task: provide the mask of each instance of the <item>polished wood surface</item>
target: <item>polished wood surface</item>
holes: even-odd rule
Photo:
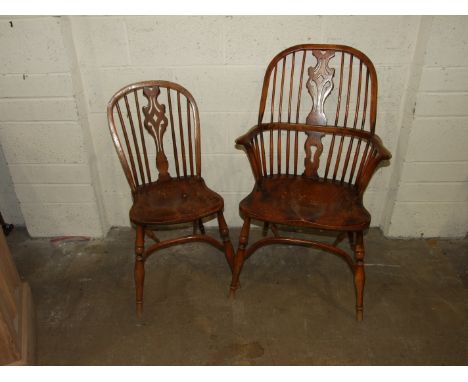
[[[370,215],[363,206],[357,190],[351,187],[345,187],[338,183],[329,181],[319,182],[312,179],[288,175],[276,175],[263,180],[261,189],[256,190],[241,201],[239,207],[242,215],[248,215],[254,219],[272,223],[311,227],[321,229],[334,229],[338,227],[353,230],[365,229],[370,224]],[[337,201],[330,204],[330,200]]]
[[[375,133],[377,106],[377,76],[373,64],[365,54],[353,48],[340,45],[320,45],[308,44],[291,47],[278,54],[267,67],[263,84],[257,125],[235,141],[245,151],[249,160],[255,181],[252,192],[240,202],[239,209],[244,222],[234,263],[230,294],[234,295],[239,286],[239,277],[245,260],[259,248],[270,244],[288,244],[313,246],[338,255],[345,259],[353,272],[356,292],[356,319],[363,320],[364,252],[363,231],[370,226],[371,216],[363,205],[363,195],[380,162],[391,159],[391,155]],[[281,236],[277,225],[285,225],[337,231],[337,240],[332,244]],[[264,237],[270,228],[274,237],[266,237],[248,246],[251,219],[264,221]],[[354,253],[354,259],[337,245],[347,236]]]
[[[231,270],[233,265],[233,249],[229,236],[229,231],[223,215],[224,202],[220,195],[208,188],[201,175],[201,157],[200,124],[198,108],[192,95],[183,87],[175,83],[167,81],[145,81],[129,85],[117,92],[108,103],[107,114],[111,134],[119,159],[132,192],[133,204],[130,210],[130,219],[136,227],[134,275],[135,279],[137,316],[141,316],[143,308],[143,293],[145,273],[144,265],[149,255],[156,251],[174,245],[197,241],[203,241],[223,251]],[[160,241],[155,233],[159,226],[164,225],[189,222],[193,223],[193,234],[183,237]],[[203,219],[217,217],[221,241],[206,234],[203,225]],[[145,242],[146,237],[155,243],[151,244]]]
[[[133,223],[138,224],[172,224],[181,223],[189,221],[197,221],[198,225],[200,216],[206,216],[214,214],[223,209],[223,200],[221,196],[208,188],[202,178],[189,177],[187,178],[176,179],[170,178],[163,181],[157,181],[148,185],[141,187],[135,197],[133,205],[130,211],[130,218]]]

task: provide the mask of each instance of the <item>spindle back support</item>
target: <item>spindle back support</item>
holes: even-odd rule
[[[308,44],[291,47],[278,54],[270,63],[265,74],[259,110],[258,131],[252,142],[255,148],[261,176],[269,176],[281,174],[290,175],[302,175],[312,178],[338,181],[355,185],[366,162],[373,155],[369,148],[369,139],[374,135],[376,118],[377,98],[377,78],[375,69],[368,56],[353,48],[340,45],[324,45]],[[363,134],[356,134],[351,131],[359,131]]]
[[[380,139],[369,132],[324,126],[311,126],[304,124],[271,123],[256,126],[236,142],[250,145],[252,154],[250,159],[256,180],[261,182],[261,178],[282,175],[311,177],[309,178],[338,182],[356,187],[363,193],[366,184],[367,176],[371,174],[368,170],[379,160],[378,145],[380,145]],[[307,148],[312,150],[307,141],[310,133],[324,135],[323,141],[319,141],[319,145],[312,156],[307,154]],[[306,147],[305,151],[299,152],[299,147]],[[324,160],[319,160],[322,153]]]
[[[201,177],[201,168],[200,125],[198,108],[192,95],[186,89],[179,85],[168,81],[147,81],[132,84],[120,90],[113,96],[108,105],[107,112],[111,135],[128,182],[133,193],[148,183],[173,177],[180,178],[195,176]]]

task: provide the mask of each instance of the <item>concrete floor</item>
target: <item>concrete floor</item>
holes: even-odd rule
[[[330,254],[303,247],[273,246],[262,248],[246,262],[241,278],[242,286],[235,301],[227,299],[230,272],[222,254],[206,244],[189,244],[164,250],[150,258],[146,265],[145,310],[143,322],[138,322],[134,315],[133,254],[134,230],[113,228],[106,239],[80,242],[51,242],[46,239],[30,239],[24,230],[16,229],[7,239],[20,273],[30,283],[35,301],[37,322],[37,361],[43,365],[358,365],[468,365],[468,240],[391,240],[384,238],[379,230],[371,229],[365,236],[367,255],[364,321],[358,324],[354,317],[354,289],[351,273],[343,260]],[[231,237],[237,242],[238,230],[232,228]],[[162,232],[163,238],[183,231]],[[261,236],[258,229],[251,238]]]

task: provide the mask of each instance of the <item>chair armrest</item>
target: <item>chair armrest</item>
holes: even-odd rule
[[[360,171],[356,180],[356,185],[358,189],[360,195],[362,195],[367,187],[373,175],[376,171],[378,166],[382,161],[391,159],[392,155],[384,146],[381,140],[377,135],[373,135],[369,140],[369,149],[370,151],[361,171]]]
[[[260,133],[270,130],[283,130],[307,132],[312,131],[328,134],[334,134],[341,136],[353,137],[353,139],[362,139],[366,144],[363,163],[360,166],[355,182],[356,186],[361,196],[363,194],[371,178],[380,162],[391,159],[391,154],[384,146],[380,138],[376,135],[366,131],[337,127],[312,126],[304,124],[270,123],[253,126],[247,133],[236,139],[236,143],[244,148],[247,154],[256,182],[260,182],[263,175],[262,168],[261,154],[257,137]]]
[[[262,176],[261,167],[257,153],[253,146],[253,141],[258,134],[261,130],[258,125],[255,125],[246,133],[239,137],[235,140],[236,144],[242,146],[245,150],[249,160],[251,167],[252,171],[256,181],[260,180]]]
[[[244,134],[239,137],[235,140],[236,144],[246,147],[251,145],[252,141],[258,133],[260,130],[258,125],[255,125]]]
[[[388,149],[385,148],[379,136],[375,135],[374,134],[371,140],[373,145],[376,149],[377,149],[378,153],[379,162],[383,160],[388,160],[392,158],[392,156]]]

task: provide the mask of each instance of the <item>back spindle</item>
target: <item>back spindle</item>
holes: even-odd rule
[[[267,176],[266,161],[265,151],[264,136],[264,132],[262,132],[258,135],[260,135],[261,149],[261,160],[262,166],[263,176]]]
[[[145,139],[144,135],[144,131],[141,116],[141,111],[139,103],[138,94],[137,90],[136,89],[133,91],[135,100],[136,112],[138,119],[138,123],[140,135],[140,139],[142,143],[143,156],[144,158],[146,171],[148,182],[151,182],[151,173],[149,164],[147,151]]]
[[[129,121],[133,140],[133,144],[140,174],[141,183],[144,184],[146,183],[145,178],[139,147],[138,141],[135,130],[130,106],[129,105],[128,99],[127,95],[124,95],[124,99],[127,113],[127,117]]]
[[[282,121],[282,117],[283,97],[284,89],[285,73],[286,57],[284,57],[282,61],[282,72],[281,77],[280,94],[278,112],[278,122],[280,122]]]
[[[183,129],[182,114],[181,106],[180,93],[178,90],[176,94],[177,98],[177,108],[178,112],[179,130],[179,136],[181,144],[182,160],[183,167],[184,177],[187,177],[187,170],[186,153],[184,137]]]
[[[191,176],[194,176],[193,159],[192,139],[191,126],[191,113],[189,101],[187,98],[186,109],[187,107],[187,116],[188,134],[189,150],[190,168],[190,172]]]
[[[130,143],[127,132],[126,126],[124,121],[119,103],[117,101],[116,105],[119,119],[121,126],[122,133],[123,133],[126,145],[128,157],[130,161],[131,167],[132,177],[136,187],[139,187],[140,184],[138,178],[136,170],[132,151]]]
[[[173,151],[174,161],[176,172],[177,178],[180,178],[179,159],[177,145],[175,130],[174,123],[174,119],[172,106],[171,91],[168,87],[166,90],[167,91],[167,95],[169,110],[170,124],[171,132],[173,147]]]

